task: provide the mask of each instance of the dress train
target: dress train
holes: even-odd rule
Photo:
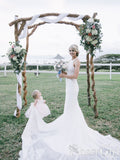
[[[50,123],[45,123],[39,115],[39,114],[35,109],[32,115],[29,119],[24,131],[22,135],[22,151],[20,151],[20,156],[19,160],[120,160],[120,141],[116,139],[109,135],[105,136],[94,130],[88,127],[82,112],[79,106],[77,98],[79,89],[78,84],[76,79],[66,79],[66,93],[64,109],[64,113],[54,121]],[[67,70],[67,74],[74,74],[73,60],[71,60],[68,65]]]

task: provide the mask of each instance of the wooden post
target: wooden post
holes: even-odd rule
[[[25,104],[24,102],[24,106],[27,105],[27,98],[26,100],[27,92],[27,88],[26,90],[27,86],[27,82],[26,71],[26,63],[27,53],[24,58],[24,71],[22,72],[23,80],[24,88],[23,86],[24,93],[23,97]],[[29,41],[29,37],[27,33],[26,42],[26,51],[28,54]]]
[[[92,84],[92,88],[94,100],[94,104],[93,109],[95,114],[95,118],[99,117],[98,116],[97,107],[96,109],[97,104],[97,100],[95,86],[94,73],[94,66],[93,62],[93,58],[92,54],[90,60],[91,70],[91,74]]]
[[[87,62],[87,68],[86,66],[87,74],[87,88],[88,102],[88,106],[91,106],[91,102],[90,91],[90,80],[89,67],[89,51],[86,56]]]

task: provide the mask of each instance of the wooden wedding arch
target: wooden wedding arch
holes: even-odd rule
[[[38,27],[42,25],[50,23],[51,22],[46,21],[42,20],[44,21],[31,25],[27,25],[27,28],[26,26],[27,22],[29,22],[33,17],[22,18],[18,18],[18,16],[15,16],[15,20],[9,23],[9,26],[13,26],[14,24],[14,30],[15,42],[17,42],[19,41],[19,37],[26,27],[27,31],[26,40],[26,50],[28,53],[29,43],[29,37],[34,33],[37,28]],[[87,83],[88,85],[87,89],[88,99],[88,103],[89,107],[91,105],[90,90],[90,81],[89,64],[90,66],[91,71],[92,89],[93,93],[94,103],[93,109],[95,114],[95,118],[99,117],[98,116],[97,107],[96,109],[97,104],[97,100],[95,87],[94,72],[93,56],[89,53],[92,52],[89,50],[86,55],[87,63],[86,67],[87,71]],[[23,78],[23,82],[24,86],[23,87],[24,93],[23,98],[25,102],[24,105],[27,105],[27,101],[26,97],[27,93],[27,88],[26,71],[26,65],[27,53],[24,58],[24,69],[22,73]],[[62,24],[71,25],[75,27],[79,32],[81,24],[78,24],[71,21],[66,21],[60,20],[54,23]],[[90,17],[89,15],[85,15],[81,17],[79,14],[67,14],[66,17],[69,18],[69,17],[72,18],[78,19],[76,18],[82,19],[83,22],[87,21]],[[47,13],[43,14],[40,14],[38,17],[39,19],[47,17],[57,17],[61,15],[60,13]],[[18,91],[21,96],[21,85],[18,81]],[[17,106],[17,112],[16,117],[19,117],[20,115],[20,110]],[[97,13],[94,13],[92,17],[94,20],[96,17]],[[89,58],[90,54],[91,56],[89,60]]]

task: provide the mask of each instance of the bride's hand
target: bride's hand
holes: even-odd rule
[[[65,74],[63,73],[62,73],[58,76],[61,78],[65,78]]]

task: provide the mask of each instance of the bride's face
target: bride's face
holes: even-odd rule
[[[76,55],[77,51],[76,53],[75,49],[71,48],[70,47],[69,52],[73,59],[77,57]]]

